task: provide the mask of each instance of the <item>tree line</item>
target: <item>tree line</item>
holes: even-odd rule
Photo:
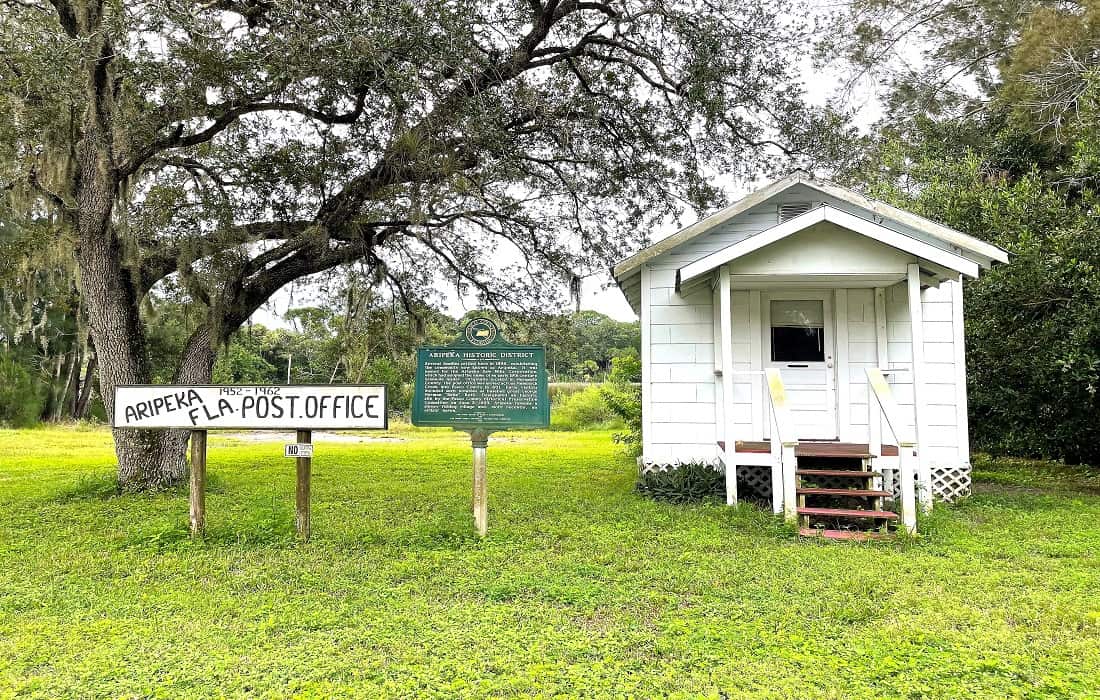
[[[380,296],[352,279],[324,305],[291,308],[281,317],[285,324],[271,328],[257,323],[248,323],[231,336],[214,361],[211,382],[221,384],[382,383],[388,385],[392,413],[408,416],[418,345],[452,343],[467,320],[480,315],[494,317],[510,342],[546,346],[548,371],[552,382],[602,382],[609,377],[615,357],[638,356],[640,333],[638,322],[621,322],[595,311],[537,315],[501,314],[493,310],[471,311],[458,319],[428,306],[409,311],[389,297]],[[8,303],[0,308],[0,422],[21,427],[41,422],[107,418],[96,380],[96,354],[81,320],[78,297],[63,294],[49,301],[42,297],[33,317],[22,316],[27,310]],[[156,294],[150,297],[146,312],[151,320],[148,338],[152,383],[169,383],[197,319],[185,295]]]

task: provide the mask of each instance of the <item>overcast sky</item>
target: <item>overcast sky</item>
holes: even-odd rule
[[[582,285],[581,308],[598,311],[618,320],[635,320],[636,316],[617,287],[612,282],[609,276],[587,278]],[[281,316],[290,308],[322,304],[326,301],[324,289],[317,285],[306,284],[292,290],[285,289],[274,295],[270,301],[253,315],[253,321],[269,327],[288,326]],[[837,73],[815,71],[807,58],[803,72],[808,97],[814,104],[824,104],[837,90],[842,80]],[[871,85],[866,85],[854,95],[849,95],[850,107],[856,112],[856,124],[863,128],[874,122],[882,113]],[[730,178],[720,183],[733,201],[764,185],[766,181],[745,182]],[[459,317],[473,307],[473,300],[462,300],[457,295],[448,294],[447,310],[452,316]],[[697,219],[688,212],[684,220],[654,233],[652,241],[657,242]]]

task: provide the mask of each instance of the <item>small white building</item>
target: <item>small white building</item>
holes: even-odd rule
[[[613,270],[617,282],[642,322],[643,469],[666,468],[689,462],[704,462],[725,468],[729,504],[737,501],[739,489],[752,489],[790,519],[800,519],[805,533],[844,536],[859,523],[883,529],[893,519],[884,502],[896,500],[904,527],[915,528],[914,500],[929,508],[933,497],[949,500],[970,493],[970,479],[961,280],[1009,258],[1005,250],[931,221],[797,171],[624,260]],[[815,506],[815,498],[835,499],[843,488],[841,505]]]

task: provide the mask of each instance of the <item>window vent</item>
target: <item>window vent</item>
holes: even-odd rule
[[[792,202],[780,204],[778,209],[779,215],[779,223],[782,223],[810,211],[813,205],[812,202],[804,201],[806,202]]]

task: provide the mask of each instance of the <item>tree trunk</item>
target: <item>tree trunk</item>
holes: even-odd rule
[[[119,241],[104,217],[98,221],[82,221],[78,257],[81,285],[85,299],[91,333],[99,361],[99,384],[107,414],[113,423],[114,389],[120,385],[149,383],[150,377],[146,353],[146,340],[138,312],[139,292],[128,271],[122,269]],[[123,490],[142,490],[168,487],[184,479],[187,471],[182,447],[168,442],[168,430],[117,430],[113,431],[118,465],[119,488]],[[82,207],[81,219],[89,219],[90,207]]]
[[[73,410],[73,416],[74,420],[82,420],[86,415],[92,388],[95,382],[95,376],[97,361],[97,356],[93,348],[86,368],[81,385],[80,393]]]
[[[120,193],[121,176],[115,145],[115,83],[112,66],[115,54],[104,26],[103,4],[95,2],[66,7],[72,14],[62,13],[63,24],[72,37],[82,39],[86,77],[86,103],[74,159],[73,204],[69,211],[77,236],[76,256],[80,289],[87,312],[90,334],[99,359],[99,385],[108,415],[113,417],[115,386],[150,382],[145,335],[138,308],[145,291],[139,270],[123,265],[128,258],[112,222],[113,209]],[[158,489],[172,485],[186,477],[186,463],[182,449],[169,440],[168,431],[113,430],[120,490]]]
[[[210,384],[214,362],[216,358],[216,342],[213,333],[208,325],[202,325],[191,334],[186,345],[175,376],[175,383],[189,385]],[[180,461],[185,461],[191,430],[172,430],[166,432],[164,439],[164,451],[178,453]]]
[[[54,416],[59,399],[60,391],[59,387],[60,381],[60,377],[64,361],[66,355],[60,354],[53,361],[54,367],[50,378],[46,401],[42,411],[41,418],[44,421],[52,421]]]
[[[79,382],[83,364],[83,353],[81,347],[75,343],[68,354],[67,365],[68,369],[60,399],[55,409],[54,422],[72,417],[72,409],[75,403],[79,389]]]
[[[82,347],[78,345],[72,349],[74,356],[74,361],[71,369],[69,385],[66,393],[63,413],[66,419],[71,419],[75,410],[75,406],[79,396],[80,388],[80,381],[83,371],[84,356]]]

